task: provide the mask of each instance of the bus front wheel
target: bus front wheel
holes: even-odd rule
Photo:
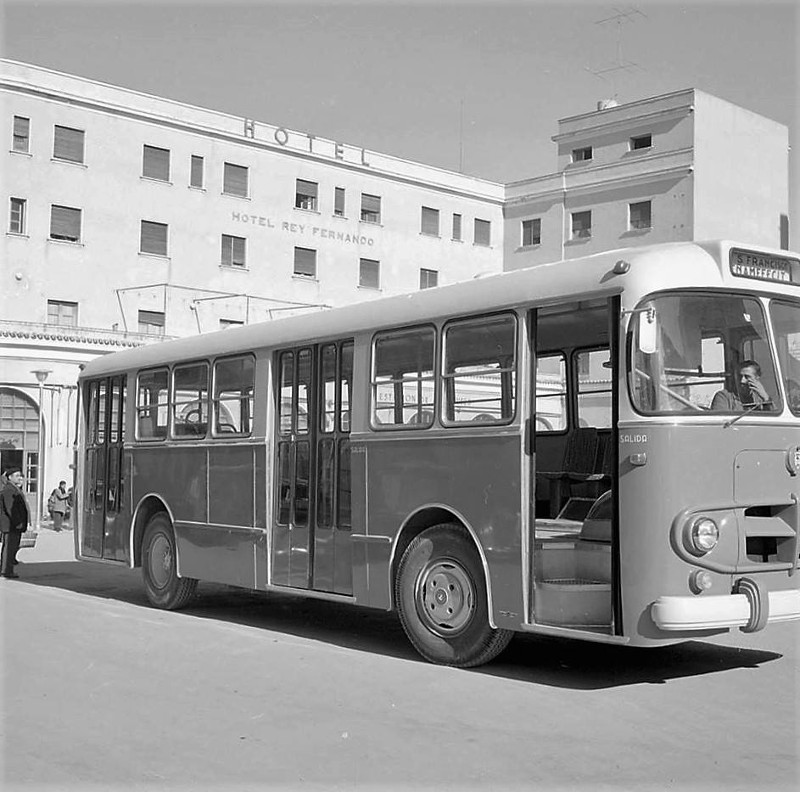
[[[401,622],[408,637],[419,653],[430,662],[457,667],[472,667],[488,662],[506,647],[512,636],[512,631],[492,628],[489,623],[486,584],[479,556],[465,529],[457,524],[440,524],[427,529],[412,540],[401,559],[395,585],[395,597]]]
[[[159,608],[173,610],[183,607],[195,593],[198,580],[178,577],[177,568],[176,547],[171,524],[167,516],[162,512],[152,517],[145,530],[142,552],[142,568],[144,584],[147,597],[151,604]]]

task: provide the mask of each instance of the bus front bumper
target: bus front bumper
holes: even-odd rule
[[[800,590],[771,591],[767,592],[757,585],[740,587],[739,592],[727,595],[695,596],[662,596],[651,605],[651,618],[660,629],[666,631],[683,631],[738,627],[747,632],[758,631],[768,624],[800,619]]]

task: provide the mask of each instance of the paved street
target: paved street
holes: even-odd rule
[[[798,627],[784,624],[754,637],[736,633],[722,640],[643,651],[528,637],[517,638],[497,662],[476,671],[462,671],[426,665],[409,647],[395,616],[282,595],[264,595],[204,584],[190,609],[173,614],[146,607],[138,572],[72,561],[71,535],[43,531],[36,549],[20,551],[22,580],[0,582],[2,615],[4,790],[349,790],[537,789],[550,790],[795,790],[798,782]]]

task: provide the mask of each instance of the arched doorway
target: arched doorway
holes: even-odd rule
[[[32,522],[37,521],[39,474],[40,467],[39,452],[39,431],[40,427],[39,412],[36,403],[22,392],[6,387],[0,387],[0,472],[11,466],[19,466],[25,477],[25,489],[28,499]]]

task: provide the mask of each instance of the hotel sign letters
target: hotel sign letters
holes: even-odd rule
[[[252,139],[271,140],[281,146],[295,149],[369,167],[366,150],[325,139],[320,139],[311,134],[289,131],[282,127],[275,127],[263,124],[257,124],[253,119],[244,119],[244,136]],[[257,135],[257,131],[265,133]]]
[[[356,244],[370,246],[374,245],[374,238],[361,234],[355,234],[345,231],[304,223],[284,221],[271,217],[233,211],[231,217],[233,221],[253,226],[262,227],[319,239],[328,239],[349,244]]]
[[[771,255],[732,247],[729,254],[730,271],[734,276],[767,281],[800,284],[800,262],[797,258]]]

